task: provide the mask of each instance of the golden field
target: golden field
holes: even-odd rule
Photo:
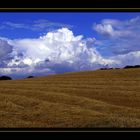
[[[0,127],[2,128],[6,127],[7,128],[14,127],[19,128],[23,127],[28,128],[34,127],[41,128],[39,127],[52,128],[80,128],[115,127],[140,127],[140,68],[135,69],[131,69],[121,69],[101,70],[91,71],[72,73],[68,73],[43,77],[29,78],[31,79],[14,80],[0,81]]]

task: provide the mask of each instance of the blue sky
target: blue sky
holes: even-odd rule
[[[128,20],[132,18],[134,18],[140,15],[140,13],[134,12],[123,12],[125,13],[119,12],[105,12],[107,13],[99,12],[78,12],[56,12],[58,13],[52,12],[45,12],[47,13],[39,12],[40,13],[35,12],[31,13],[33,12],[27,13],[29,12],[19,12],[11,13],[13,12],[7,13],[9,12],[3,13],[1,11],[0,16],[0,23],[4,22],[5,21],[15,23],[19,23],[32,24],[32,20],[33,21],[44,19],[47,20],[51,22],[58,23],[67,24],[73,26],[72,28],[73,32],[77,35],[80,34],[84,34],[85,37],[89,37],[96,36],[96,32],[92,30],[92,25],[94,22],[98,23],[103,19],[109,18],[109,19]],[[0,36],[4,36],[9,38],[13,38],[32,37],[38,37],[39,35],[45,33],[42,31],[29,31],[28,29],[24,29],[20,28],[22,29],[5,29],[1,30],[0,35]],[[49,30],[49,27],[48,29],[45,30]]]
[[[62,73],[71,71],[92,70],[107,66],[112,67],[122,67],[126,65],[132,65],[139,64],[140,56],[140,48],[139,44],[140,34],[140,12],[78,12],[56,12],[58,13],[52,12],[35,12],[31,13],[25,12],[1,12],[0,15],[0,75],[10,75],[14,77],[23,77],[26,75],[45,75],[49,74]]]

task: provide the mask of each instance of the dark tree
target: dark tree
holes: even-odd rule
[[[12,80],[12,78],[8,76],[2,76],[1,75],[0,80]]]
[[[99,70],[108,70],[108,68],[102,68]]]
[[[34,78],[34,76],[29,76],[26,78]]]
[[[135,65],[134,68],[140,68],[140,65]]]
[[[140,65],[136,65],[132,66],[128,65],[124,67],[124,69],[131,68],[140,68]]]

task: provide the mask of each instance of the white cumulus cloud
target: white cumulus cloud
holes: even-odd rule
[[[131,52],[140,51],[140,47],[139,42],[140,38],[139,33],[140,35],[140,17],[136,17],[131,19],[126,20],[108,19],[104,19],[99,23],[95,23],[93,24],[93,28],[96,32],[100,34],[103,39],[100,40],[100,43],[101,41],[103,45],[100,46],[106,46],[104,47],[103,47],[103,51],[109,50],[113,55],[126,54]]]
[[[139,64],[140,56],[140,52],[139,50],[126,53],[120,53],[116,55],[105,57],[98,52],[94,46],[97,42],[95,38],[85,38],[81,35],[75,36],[71,30],[67,28],[62,28],[57,30],[49,32],[45,35],[41,36],[37,38],[12,39],[2,38],[0,40],[0,75],[5,74],[10,75],[14,77],[24,77],[30,75],[45,75],[59,73],[69,72],[73,71],[90,70],[94,70],[99,68],[108,66],[111,67],[122,67],[126,65],[135,65]],[[116,25],[115,21],[110,24]],[[97,43],[102,44],[103,43]]]
[[[2,68],[4,69],[1,68],[0,72],[2,73],[6,72],[10,74],[18,73],[19,74],[25,74],[27,75],[32,73],[37,75],[39,72],[39,74],[44,73],[44,75],[47,75],[47,71],[49,73],[60,73],[72,71],[89,70],[91,70],[99,68],[108,64],[112,64],[116,61],[109,59],[104,59],[100,54],[94,47],[95,38],[89,38],[83,39],[85,38],[81,35],[75,36],[72,31],[67,28],[62,28],[57,30],[49,32],[45,35],[38,38],[30,39],[31,38],[23,39],[16,39],[12,40],[10,39],[6,39],[7,43],[8,42],[7,46],[12,46],[12,50],[10,53],[10,59],[8,59],[7,63],[8,64]]]

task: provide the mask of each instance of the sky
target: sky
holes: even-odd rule
[[[140,65],[140,47],[139,43],[140,39],[140,12],[78,12],[20,12],[0,12],[0,75],[6,75],[10,76],[15,79],[20,78],[26,77],[30,75],[37,76],[45,76],[51,74],[55,74],[69,72],[90,70],[94,70],[105,67],[123,67],[127,65]]]

